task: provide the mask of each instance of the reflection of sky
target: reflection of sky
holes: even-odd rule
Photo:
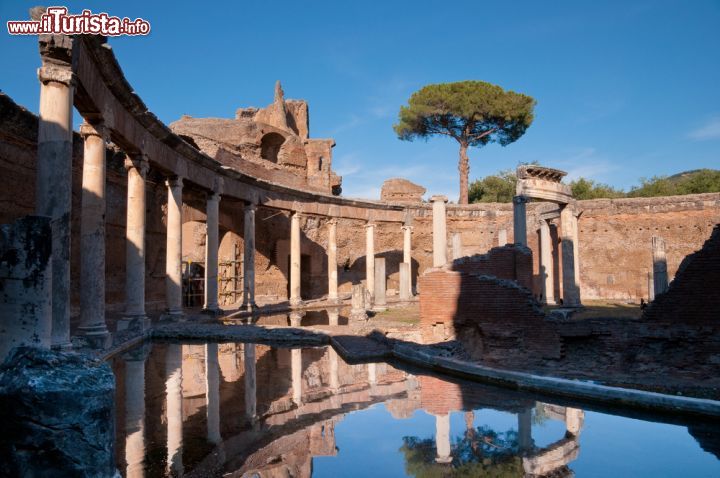
[[[569,465],[578,477],[720,477],[720,462],[712,455],[703,451],[685,427],[649,422],[585,411],[585,423],[580,435],[580,450],[578,458]],[[434,437],[436,419],[423,411],[416,411],[410,419],[395,420],[381,403],[368,409],[349,414],[336,425],[335,434],[339,451],[337,457],[313,457],[313,477],[389,477],[406,476],[403,454],[399,451],[404,436],[415,436],[422,439]],[[517,429],[517,414],[484,409],[475,411],[474,427],[486,426],[500,432]],[[533,439],[537,447],[545,447],[562,438],[565,433],[565,423],[551,418],[539,424],[533,423]],[[465,432],[464,412],[453,412],[450,421],[452,442]]]

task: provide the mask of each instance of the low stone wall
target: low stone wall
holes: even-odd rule
[[[533,285],[533,275],[532,252],[529,248],[513,245],[506,245],[492,249],[486,254],[477,254],[460,258],[452,262],[450,266],[451,270],[470,274],[494,276],[500,279],[514,280],[525,288],[532,289]]]

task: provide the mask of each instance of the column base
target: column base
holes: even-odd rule
[[[128,331],[132,332],[143,333],[149,330],[151,325],[149,320],[146,315],[142,314],[143,315],[137,314],[139,315],[128,315],[118,320],[117,325],[117,332]]]
[[[218,307],[219,308],[203,308],[201,311],[202,314],[204,314],[216,317],[217,316],[222,315],[223,311]]]
[[[375,304],[371,309],[372,311],[377,312],[383,312],[387,310],[388,310],[388,308],[387,304]]]
[[[435,462],[439,464],[451,464],[453,459],[450,455],[450,457],[438,457],[440,456],[436,457]]]
[[[71,351],[73,348],[73,344],[69,341],[67,342],[57,343],[51,344],[51,349],[55,351],[60,351],[62,352],[67,351]]]
[[[78,327],[78,338],[85,342],[88,347],[95,349],[107,349],[112,343],[112,337],[105,324],[97,324],[99,325],[84,326]]]
[[[327,302],[331,305],[339,305],[343,303],[339,297],[331,297],[333,298],[328,297]]]
[[[249,303],[244,303],[240,306],[240,310],[241,310],[249,312],[259,309],[257,305],[254,301]]]
[[[298,307],[304,304],[302,299],[297,299],[291,298],[289,301],[290,306],[293,307]]]
[[[366,321],[368,318],[367,313],[365,309],[354,309],[350,311],[349,320],[352,321]]]
[[[165,321],[181,321],[185,319],[184,313],[181,311],[174,311],[166,310],[161,316],[160,320]]]

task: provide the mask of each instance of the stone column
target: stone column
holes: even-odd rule
[[[183,315],[182,304],[182,195],[183,181],[181,177],[167,179],[168,193],[167,229],[166,264],[166,295],[168,315],[178,317]]]
[[[532,434],[532,409],[526,409],[526,410],[518,414],[518,444],[520,452],[527,452],[531,450],[533,445]]]
[[[167,445],[167,475],[182,476],[184,472],[182,460],[183,434],[183,405],[182,376],[182,344],[168,344],[166,359],[166,403]]]
[[[452,462],[450,439],[450,427],[449,414],[442,415],[436,415],[436,434],[435,438],[436,442],[436,463],[447,464]]]
[[[204,311],[213,314],[217,314],[220,310],[218,303],[218,259],[219,237],[219,211],[220,193],[214,192],[207,197],[206,215],[206,230],[205,278],[204,297]]]
[[[257,400],[256,363],[256,345],[251,343],[244,343],[244,374],[245,396],[245,410],[247,418],[250,422],[254,422],[257,417],[257,412],[256,408]]]
[[[55,348],[70,348],[70,255],[72,188],[72,113],[74,86],[75,80],[69,64],[65,66],[48,64],[38,69],[38,76],[41,83],[37,146],[36,215],[51,217],[53,221],[52,242],[51,248],[52,252],[52,332],[51,345]]]
[[[540,219],[540,271],[542,282],[543,303],[548,304],[555,304],[554,293],[553,261],[552,248],[552,243],[549,225],[546,220]]]
[[[403,263],[408,264],[408,272],[406,281],[407,281],[406,287],[410,298],[412,295],[412,271],[411,244],[412,226],[405,225],[401,228],[403,232]],[[400,289],[402,290],[403,287],[401,283]]]
[[[298,406],[300,406],[302,401],[302,351],[299,347],[291,350],[291,371],[292,393],[293,402]]]
[[[100,122],[95,124],[84,122],[79,129],[84,141],[82,189],[82,203],[80,233],[81,237],[80,290],[80,318],[79,333],[85,336],[91,347],[102,348],[108,345],[109,333],[105,318],[105,220],[106,198],[106,167],[105,148],[106,138],[104,124]]]
[[[328,315],[329,325],[334,326],[340,325],[339,324],[339,311],[337,310],[329,310],[327,311]]]
[[[294,311],[289,313],[289,316],[290,326],[295,327],[301,327],[302,318],[305,316],[305,312],[301,311]]]
[[[146,228],[146,177],[149,167],[148,159],[143,154],[130,157],[127,157],[124,165],[128,173],[126,225],[126,270],[125,287],[126,293],[125,318],[122,322],[122,328],[129,328],[135,323],[142,332],[147,326],[147,321],[145,307],[145,264],[146,246],[145,242]]]
[[[524,245],[522,246],[527,246],[527,233],[526,204],[529,200],[523,196],[515,196],[513,199],[513,223],[514,243]]]
[[[410,264],[404,262],[399,264],[399,299],[402,301],[406,301],[410,300],[411,296],[410,289]]]
[[[571,307],[577,307],[581,305],[579,280],[576,275],[576,261],[577,255],[576,232],[576,223],[577,219],[574,214],[572,206],[566,205],[561,212],[561,235],[562,271],[563,293],[563,305]]]
[[[668,281],[667,264],[664,239],[660,237],[652,237],[653,276],[653,281],[654,285],[653,290],[655,297],[667,291],[668,287]]]
[[[328,300],[333,303],[338,302],[338,282],[337,259],[337,245],[336,241],[337,219],[333,218],[328,221],[328,249],[327,253],[328,261]]]
[[[498,246],[505,246],[507,243],[507,230],[505,229],[500,229],[498,232]]]
[[[366,231],[366,289],[370,299],[370,307],[374,303],[375,281],[375,263],[374,240],[375,223],[369,223],[365,225]]]
[[[655,297],[654,286],[654,273],[652,269],[651,268],[647,274],[648,284],[648,302],[653,301]]]
[[[125,359],[125,427],[126,439],[125,446],[126,478],[143,478],[145,474],[144,466],[145,454],[145,438],[144,434],[145,424],[145,361],[146,355],[143,346],[139,351],[130,353]]]
[[[218,343],[208,343],[205,347],[206,387],[206,406],[207,428],[207,438],[210,443],[217,444],[222,441],[220,430],[220,409],[219,390],[220,380],[219,376],[218,347]]]
[[[462,241],[461,234],[456,232],[452,236],[452,259],[454,260],[459,258],[463,256],[462,253]]]
[[[290,304],[294,306],[300,305],[302,301],[301,296],[301,247],[300,216],[298,212],[293,212],[291,218],[291,244],[290,251],[291,255],[290,262]]]
[[[386,274],[386,267],[385,258],[375,258],[375,262],[374,301],[374,309],[380,311],[386,309],[387,302],[386,301],[386,285],[387,281]]]
[[[447,263],[447,238],[446,215],[446,204],[448,200],[446,196],[436,195],[430,198],[433,204],[433,267],[441,267]]]
[[[243,301],[242,308],[246,310],[252,310],[257,307],[255,299],[255,219],[257,206],[253,203],[247,203],[244,208],[244,234],[243,289]]]
[[[352,289],[352,301],[350,317],[351,320],[363,320],[367,319],[365,299],[366,294],[366,290],[362,284],[353,284]]]

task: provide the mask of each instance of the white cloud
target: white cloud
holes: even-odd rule
[[[706,140],[720,139],[720,117],[716,117],[711,119],[704,125],[688,133],[688,138],[699,141]]]

